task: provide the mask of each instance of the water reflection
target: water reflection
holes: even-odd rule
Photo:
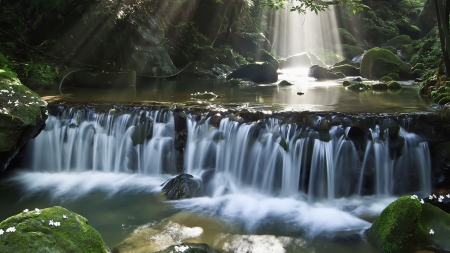
[[[313,78],[307,77],[307,69],[280,70],[279,81],[285,80],[293,84],[292,86],[279,86],[278,83],[261,85],[253,87],[226,86],[223,80],[184,79],[180,80],[174,79],[163,80],[141,79],[137,88],[132,88],[117,90],[105,90],[70,87],[64,87],[64,95],[60,95],[58,91],[40,91],[40,95],[49,102],[79,102],[88,103],[101,101],[117,103],[133,102],[137,103],[160,102],[218,108],[237,109],[245,104],[249,108],[257,110],[288,111],[326,111],[380,113],[390,113],[397,112],[401,113],[426,111],[427,103],[417,94],[417,86],[412,82],[403,82],[404,88],[398,91],[368,91],[358,92],[347,90],[342,86],[342,80],[330,81],[317,81]],[[217,94],[218,98],[206,99],[198,99],[191,97],[192,93],[205,91]],[[298,91],[305,94],[297,95]]]

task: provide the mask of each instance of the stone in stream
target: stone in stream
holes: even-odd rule
[[[422,204],[420,199],[415,196],[408,195],[398,199],[386,207],[370,228],[366,232],[368,242],[376,248],[377,252],[390,253],[401,253],[416,252],[422,250],[437,250],[440,252],[450,252],[450,240],[447,239],[450,232],[450,215],[442,210],[426,202]]]
[[[199,190],[201,185],[192,175],[188,174],[181,174],[171,179],[164,183],[162,190],[165,194],[167,198],[171,200],[175,200],[194,197]]]
[[[0,222],[0,252],[28,253],[31,252],[53,252],[57,253],[76,252],[99,253],[108,252],[101,236],[94,228],[89,225],[87,219],[62,207],[56,206],[44,209],[25,210],[21,213]]]
[[[266,62],[261,64],[257,63],[253,63],[242,67],[236,70],[227,76],[225,80],[229,80],[233,78],[237,79],[239,78],[244,79],[248,79],[256,83],[273,83],[278,81],[278,75],[277,71],[272,64]]]

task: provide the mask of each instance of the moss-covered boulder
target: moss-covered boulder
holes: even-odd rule
[[[335,72],[340,72],[344,74],[346,76],[358,76],[360,75],[360,71],[359,68],[355,67],[355,66],[347,64],[343,64],[345,65],[335,66],[337,67],[333,67],[329,70],[331,71],[337,73]]]
[[[388,90],[388,84],[386,83],[375,83],[377,84],[372,84],[371,88],[373,89],[371,90]]]
[[[388,76],[385,76],[381,78],[380,81],[384,82],[388,82],[393,81],[392,77]]]
[[[57,206],[40,210],[32,210],[18,214],[0,222],[0,252],[13,252],[18,253],[41,252],[46,252],[65,253],[70,252],[97,253],[108,252],[100,234],[92,227],[88,223],[87,219],[62,207]]]
[[[383,46],[383,47],[387,47],[390,46],[395,48],[396,49],[400,46],[411,44],[414,41],[407,35],[399,35],[387,41]]]
[[[381,45],[387,41],[388,40],[393,38],[398,35],[398,29],[397,27],[393,27],[379,22],[375,23],[375,19],[367,17],[362,19],[362,30],[364,34],[364,38],[370,45],[377,46]]]
[[[362,82],[354,81],[350,82],[350,85],[347,86],[346,89],[354,91],[363,91],[371,89],[371,85],[366,84]]]
[[[248,79],[256,83],[273,83],[278,81],[278,75],[277,71],[272,64],[266,62],[264,63],[255,63],[244,66],[234,71],[226,77],[226,80],[231,80],[229,79],[235,78]]]
[[[395,201],[385,208],[381,214],[367,231],[366,233],[368,242],[374,246],[377,250],[377,252],[388,253],[400,253],[413,252],[411,241],[415,233],[422,209],[421,203],[416,199],[412,199],[411,196],[404,196]]]
[[[401,80],[400,76],[396,73],[389,73],[388,76],[389,77],[393,80],[395,81],[399,81]]]
[[[313,65],[309,70],[309,74],[307,74],[311,77],[313,77],[318,80],[330,80],[339,79],[340,77],[335,73],[334,73],[323,67],[317,66],[319,65]]]
[[[401,89],[403,88],[402,84],[398,83],[400,82],[395,81],[391,81],[387,83],[388,89],[392,90],[396,90]]]
[[[401,253],[420,252],[424,250],[432,250],[432,252],[447,252],[450,248],[450,240],[448,240],[448,234],[450,234],[450,214],[427,202],[419,199],[415,196],[403,196],[386,207],[370,228],[366,231],[367,241],[376,248],[377,252],[388,253]]]
[[[328,35],[329,38],[339,38],[342,44],[346,44],[355,46],[357,43],[357,42],[354,36],[346,30],[342,28],[335,28],[331,30]]]
[[[412,79],[412,73],[410,67],[405,63],[396,55],[389,51],[385,49],[379,48],[373,48],[365,53],[363,58],[361,62],[361,76],[366,78],[373,79],[378,79],[389,74],[390,73],[394,72],[399,74],[400,78],[405,79]]]
[[[46,102],[41,100],[39,96],[24,85],[16,78],[14,73],[8,70],[0,69],[0,171],[5,170],[14,156],[18,153],[19,149],[30,139],[38,135],[44,126],[47,118],[46,111]]]

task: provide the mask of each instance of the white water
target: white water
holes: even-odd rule
[[[178,209],[218,216],[225,220],[243,227],[250,232],[265,231],[269,228],[287,233],[300,233],[307,238],[347,231],[359,233],[371,225],[366,219],[374,219],[398,194],[417,193],[420,197],[430,192],[430,164],[428,146],[417,135],[401,130],[400,134],[406,139],[402,156],[392,159],[389,154],[389,141],[382,138],[380,128],[373,126],[371,140],[367,140],[363,156],[359,155],[353,143],[346,136],[348,129],[336,126],[326,133],[304,128],[295,124],[280,124],[277,119],[269,119],[264,122],[241,124],[228,118],[223,119],[218,128],[212,126],[208,118],[196,120],[194,116],[186,115],[188,140],[184,152],[184,170],[199,178],[205,170],[215,170],[215,175],[209,185],[210,192],[208,196],[172,202]],[[131,114],[121,114],[114,112],[105,114],[85,113],[71,109],[65,111],[59,117],[50,116],[45,130],[28,145],[31,171],[21,171],[10,179],[20,184],[24,190],[24,197],[44,193],[57,200],[72,199],[100,190],[113,195],[120,192],[135,192],[154,193],[160,191],[162,183],[171,176],[166,172],[176,173],[176,161],[174,117],[170,111],[136,111]],[[373,194],[369,196],[363,192],[365,175],[373,173]],[[142,143],[133,144],[136,129],[144,129],[144,137],[151,133],[151,137],[142,139]],[[320,140],[325,134],[330,141]],[[404,183],[406,179],[412,179],[411,184]],[[283,139],[286,144],[284,149],[280,143]],[[321,122],[321,117],[315,117],[317,122]]]

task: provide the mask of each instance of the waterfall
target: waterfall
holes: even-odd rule
[[[46,127],[37,138],[29,142],[27,148],[31,163],[29,167],[36,171],[55,172],[69,172],[94,171],[114,173],[139,173],[149,175],[187,173],[199,176],[208,171],[214,171],[212,194],[218,195],[238,189],[249,188],[275,196],[303,196],[309,201],[368,195],[389,196],[410,193],[425,195],[431,191],[431,164],[428,144],[417,135],[400,128],[397,139],[390,138],[389,128],[383,129],[376,125],[369,129],[368,134],[362,134],[363,140],[359,144],[352,139],[351,128],[336,124],[327,130],[320,130],[295,123],[282,123],[281,119],[271,118],[245,123],[237,116],[224,117],[219,125],[211,123],[211,117],[185,114],[187,139],[181,153],[176,147],[177,132],[173,112],[169,110],[150,110],[138,109],[128,112],[113,111],[102,113],[71,109],[67,109],[48,118]],[[177,160],[183,155],[182,170],[177,169]],[[315,117],[316,122],[321,122],[321,117]]]

